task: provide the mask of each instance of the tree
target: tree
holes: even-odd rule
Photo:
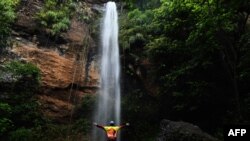
[[[15,6],[18,4],[19,0],[1,0],[0,3],[0,35],[0,55],[2,52],[4,47],[5,48],[7,45],[8,38],[10,35],[10,27],[12,22],[14,21],[15,17]]]
[[[131,62],[133,55],[135,60],[148,59],[151,64],[151,68],[147,70],[147,75],[154,79],[150,80],[159,87],[159,93],[161,117],[177,120],[184,120],[194,122],[204,128],[208,129],[220,127],[220,123],[231,122],[239,122],[242,120],[247,120],[247,116],[239,118],[244,110],[246,115],[247,108],[242,109],[243,99],[249,99],[249,90],[246,86],[248,82],[250,66],[246,64],[250,59],[247,55],[249,55],[249,30],[247,30],[246,22],[249,16],[249,2],[243,1],[234,1],[206,0],[202,1],[192,0],[175,1],[171,0],[162,0],[161,5],[157,8],[152,9],[148,11],[136,10],[131,11],[125,19],[130,22],[124,22],[121,27],[121,46],[125,48],[126,62]],[[128,66],[125,70],[129,70]]]
[[[0,101],[0,140],[7,140],[13,136],[16,140],[19,134],[20,135],[18,139],[22,138],[25,135],[31,135],[26,133],[31,130],[27,130],[29,129],[38,126],[43,122],[43,120],[38,110],[38,104],[34,97],[39,87],[40,83],[40,71],[37,67],[30,63],[22,63],[17,61],[14,61],[3,64],[0,70],[0,88],[1,92]]]

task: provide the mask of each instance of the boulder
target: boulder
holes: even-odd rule
[[[160,128],[160,133],[157,139],[157,141],[220,141],[207,133],[203,131],[197,126],[190,123],[179,121],[179,122],[167,120],[165,119],[161,121]]]

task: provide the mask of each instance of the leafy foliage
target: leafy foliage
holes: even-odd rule
[[[77,132],[81,132],[85,134],[87,134],[91,129],[92,122],[91,122],[93,114],[94,108],[95,108],[94,106],[96,102],[97,97],[91,94],[87,94],[83,97],[83,101],[82,102],[76,109],[75,116],[76,114],[77,119],[74,125],[73,124],[73,129]]]
[[[246,109],[241,107],[242,99],[249,99],[249,90],[246,85],[249,74],[248,72],[249,68],[247,64],[249,57],[245,57],[249,49],[249,43],[246,37],[249,33],[249,29],[247,29],[246,22],[250,12],[246,6],[250,3],[241,1],[237,2],[232,0],[227,2],[221,1],[208,1],[186,0],[182,1],[162,0],[159,7],[147,10],[134,9],[122,17],[121,22],[121,45],[124,50],[125,67],[126,71],[136,67],[139,64],[149,59],[150,63],[150,67],[147,71],[145,76],[159,88],[159,91],[154,91],[159,99],[160,117],[178,120],[184,120],[192,122],[199,125],[209,131],[214,133],[221,123],[234,122],[238,122],[242,120],[248,121]],[[233,115],[241,115],[242,111],[245,111],[245,117],[239,118]],[[244,76],[244,80],[239,77]]]
[[[159,110],[158,108],[156,99],[151,96],[147,95],[142,91],[138,88],[139,89],[135,89],[129,93],[128,93],[126,97],[124,97],[122,104],[123,109],[122,113],[123,121],[129,121],[131,124],[129,128],[124,135],[124,137],[128,140],[149,141],[154,140],[154,138],[158,132],[158,126],[157,122],[159,121]]]
[[[146,2],[143,0],[122,0],[124,1],[121,1],[125,3],[127,7],[131,9],[136,7],[142,9],[151,9],[156,7],[160,5],[160,0],[147,0],[147,2]]]
[[[71,0],[63,1],[51,0],[47,0],[45,1],[45,5],[43,8],[38,14],[37,18],[42,26],[43,26],[52,30],[51,31],[52,35],[56,35],[63,31],[65,31],[69,28],[71,12],[73,9],[72,1]]]
[[[96,97],[91,94],[86,94],[83,98],[83,100],[79,108],[79,111],[77,111],[81,113],[78,113],[84,117],[89,118],[91,118],[94,107],[92,106],[94,106],[96,101]]]
[[[24,140],[30,140],[31,135],[30,134],[31,130],[29,128],[40,125],[43,121],[43,120],[38,110],[37,112],[38,107],[38,103],[35,101],[34,96],[38,89],[40,84],[40,71],[37,67],[32,64],[28,63],[23,63],[16,61],[12,61],[14,62],[9,62],[3,65],[1,69],[0,80],[1,97],[0,98],[1,101],[0,106],[0,113],[1,111],[0,122],[1,126],[0,139],[7,140],[11,139],[12,140],[20,140],[21,138]],[[6,135],[10,134],[10,136]]]
[[[33,76],[38,82],[40,78],[40,72],[39,68],[38,68],[34,65],[30,63],[21,63],[17,61],[13,61],[5,64],[5,69],[8,71],[12,72],[16,75],[29,76]]]
[[[7,43],[8,40],[7,40],[10,34],[10,26],[13,21],[14,23],[15,15],[15,6],[18,4],[19,0],[4,0],[0,1],[0,26],[1,24],[0,31],[0,54],[2,50],[2,49],[6,47]]]
[[[10,119],[9,119],[11,112],[11,108],[9,104],[5,103],[0,103],[0,136],[7,132],[7,131],[11,129],[12,125],[12,123]]]
[[[10,133],[10,140],[13,141],[31,141],[32,139],[32,135],[33,137],[32,131],[29,129],[24,128],[20,128]]]

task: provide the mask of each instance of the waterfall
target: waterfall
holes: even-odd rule
[[[101,54],[101,84],[100,93],[98,98],[97,107],[95,114],[94,121],[102,125],[107,125],[111,120],[115,122],[115,124],[120,124],[120,97],[120,64],[119,57],[118,34],[118,15],[116,6],[115,2],[108,2],[106,5],[105,12],[102,23],[101,32],[101,41],[102,45]],[[94,141],[104,141],[106,137],[99,137],[105,133],[100,133],[100,129],[94,129]]]

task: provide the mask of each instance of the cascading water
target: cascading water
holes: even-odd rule
[[[118,37],[118,16],[115,2],[107,2],[105,12],[102,24],[102,39],[101,62],[101,85],[100,94],[98,98],[97,108],[94,119],[97,123],[106,125],[110,120],[115,121],[116,124],[120,124],[120,68],[119,54]],[[100,135],[104,135],[98,129],[94,129],[94,134],[93,141],[104,141],[105,137]]]

